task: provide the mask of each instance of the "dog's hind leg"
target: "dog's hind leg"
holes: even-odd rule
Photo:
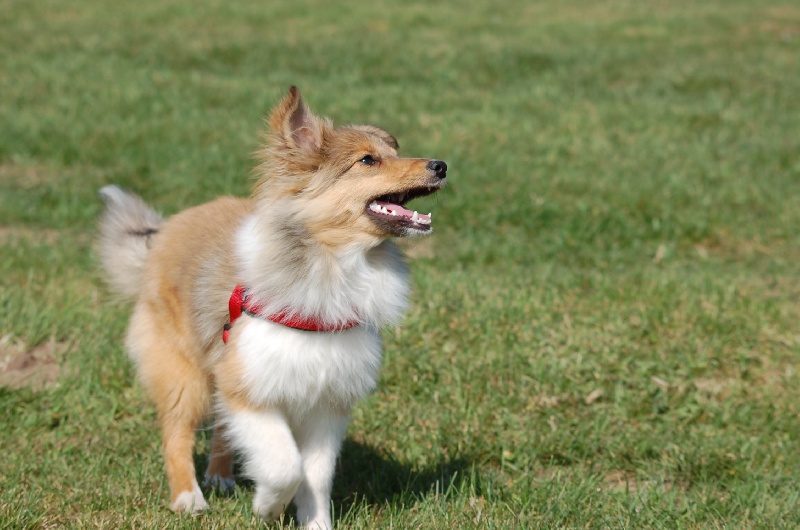
[[[204,487],[217,489],[223,493],[231,493],[235,488],[235,482],[233,474],[233,452],[231,448],[225,430],[224,423],[218,422],[215,425],[211,445],[211,452],[207,469],[205,473]]]
[[[193,512],[204,510],[208,507],[196,479],[193,455],[196,431],[208,409],[210,393],[206,377],[196,367],[184,361],[180,376],[176,373],[164,374],[163,380],[156,381],[153,389],[161,395],[158,399],[159,416],[163,431],[163,448],[167,473],[171,491],[171,510]]]
[[[164,323],[154,318],[140,306],[134,313],[128,335],[128,348],[137,363],[141,379],[154,398],[163,434],[163,450],[171,494],[170,508],[175,511],[198,512],[208,507],[196,479],[193,457],[196,430],[208,411],[211,401],[211,380],[185,353],[187,345],[181,344],[163,329]]]

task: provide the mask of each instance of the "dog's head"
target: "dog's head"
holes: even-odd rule
[[[266,144],[259,153],[262,163],[259,167],[260,177],[256,195],[265,207],[279,209],[298,223],[313,237],[326,244],[338,246],[357,241],[371,246],[391,236],[413,236],[429,233],[431,229],[431,215],[418,213],[403,206],[412,199],[431,194],[442,188],[446,181],[447,164],[438,160],[399,157],[397,140],[383,129],[369,125],[352,125],[335,128],[330,120],[314,115],[304,102],[298,89],[294,86],[271,113]]]

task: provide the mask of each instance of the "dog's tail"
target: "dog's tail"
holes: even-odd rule
[[[141,198],[114,185],[108,185],[98,191],[106,207],[100,221],[99,255],[109,283],[115,291],[127,298],[135,298],[139,293],[143,279],[144,269],[152,242],[164,221],[163,217],[148,206]]]

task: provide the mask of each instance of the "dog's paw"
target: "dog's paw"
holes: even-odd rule
[[[198,513],[208,508],[208,505],[204,498],[202,493],[196,485],[193,490],[181,492],[176,498],[170,507],[175,512]]]
[[[282,498],[272,494],[265,494],[257,489],[254,496],[253,503],[253,510],[258,516],[267,521],[278,520],[285,511],[286,508],[291,500],[291,495],[283,495]]]
[[[232,476],[228,477],[214,474],[210,475],[207,474],[204,479],[203,484],[203,489],[212,489],[225,495],[228,495],[233,493],[235,489],[235,481]]]
[[[263,519],[268,521],[277,520],[284,511],[284,505],[276,505],[275,503],[265,502],[257,497],[253,500],[253,509],[254,513]]]
[[[301,528],[312,530],[331,530],[333,527],[330,518],[322,517],[304,522],[303,521]]]

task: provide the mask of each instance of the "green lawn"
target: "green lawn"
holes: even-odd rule
[[[315,111],[341,122],[373,122],[395,133],[406,155],[442,158],[450,166],[448,190],[417,205],[434,210],[436,234],[406,246],[413,259],[414,305],[402,327],[384,332],[386,357],[379,390],[356,409],[337,473],[334,495],[335,520],[345,528],[794,528],[800,526],[800,70],[800,5],[786,1],[643,2],[639,1],[448,2],[198,1],[0,0],[0,384],[0,528],[227,528],[263,526],[251,513],[252,487],[242,483],[232,498],[211,497],[212,511],[195,518],[171,514],[154,409],[139,386],[121,345],[130,307],[116,302],[102,283],[92,249],[100,186],[112,182],[136,191],[167,215],[222,194],[246,194],[264,116],[291,84],[298,85]],[[202,433],[197,458],[202,467],[210,433]]]

